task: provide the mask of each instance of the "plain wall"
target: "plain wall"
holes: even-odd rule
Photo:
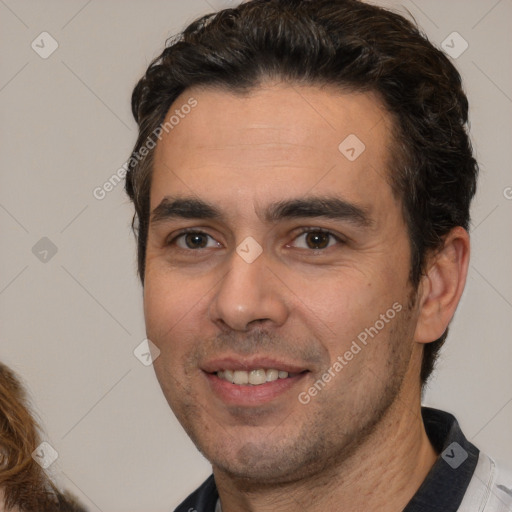
[[[126,162],[138,132],[130,111],[131,90],[150,62],[161,50],[165,40],[199,15],[230,4],[228,0],[78,1],[48,0],[44,2],[7,0],[0,3],[1,65],[0,69],[1,147],[0,218],[1,240],[0,299],[0,359],[20,374],[31,393],[35,409],[46,428],[46,439],[60,453],[50,472],[94,511],[169,511],[202,482],[211,469],[179,426],[163,397],[151,367],[143,366],[132,352],[145,337],[140,285],[136,276],[135,244],[130,229],[132,209],[120,183],[100,201],[92,194]],[[472,209],[472,252],[469,278],[436,373],[425,396],[425,404],[455,412],[467,437],[482,449],[512,465],[512,345],[509,340],[512,327],[512,174],[512,144],[511,1],[505,0],[375,2],[411,12],[433,43],[438,45],[456,30],[470,46],[455,62],[463,76],[470,101],[472,134],[481,172],[478,193]],[[37,37],[45,30],[58,42],[58,49],[45,60],[31,48],[32,40],[48,51],[51,42]]]

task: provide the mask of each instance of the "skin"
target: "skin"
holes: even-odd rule
[[[386,165],[393,147],[391,119],[375,95],[349,93],[327,88],[265,83],[244,96],[213,88],[188,89],[175,101],[169,113],[193,96],[199,105],[159,142],[155,150],[150,202],[152,212],[166,197],[200,199],[216,207],[221,215],[215,219],[170,217],[150,222],[146,259],[144,302],[147,336],[162,351],[154,363],[157,378],[174,413],[201,452],[211,461],[224,512],[246,511],[401,510],[415,493],[437,457],[425,433],[420,411],[420,369],[423,344],[437,339],[447,327],[463,291],[469,258],[469,235],[460,227],[447,234],[444,249],[430,256],[427,271],[416,291],[409,285],[410,246],[400,204],[389,187]],[[229,355],[239,359],[262,355],[289,362],[307,370],[289,390],[263,404],[240,406],[227,403],[213,390],[204,369],[212,359]],[[270,220],[264,214],[273,202],[314,196],[341,198],[365,211],[369,221],[365,226],[351,220],[320,216]],[[299,393],[306,391],[347,351],[359,334],[377,322],[396,302],[403,307],[305,406],[298,399]],[[350,162],[337,147],[350,134],[356,134],[366,148],[356,160]],[[249,235],[261,245],[262,253],[249,264],[235,250]],[[335,237],[303,235],[304,228],[329,230]],[[193,228],[204,235],[177,238],[183,228]]]

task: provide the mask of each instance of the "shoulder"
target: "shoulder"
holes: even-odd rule
[[[512,512],[512,468],[506,466],[484,453],[480,452],[477,465],[470,483],[458,511],[461,512]]]

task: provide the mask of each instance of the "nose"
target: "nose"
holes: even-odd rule
[[[246,332],[253,325],[265,323],[277,327],[284,324],[289,314],[285,294],[286,288],[276,275],[277,271],[272,271],[264,252],[255,260],[249,263],[242,258],[238,253],[233,252],[229,262],[229,268],[213,296],[209,311],[211,321],[217,324],[222,328],[228,327],[233,330]]]

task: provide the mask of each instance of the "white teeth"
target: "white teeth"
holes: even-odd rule
[[[266,371],[266,380],[267,382],[271,382],[277,380],[278,378],[278,371],[274,369],[270,369]]]
[[[249,383],[253,385],[257,385],[262,384],[266,382],[266,374],[265,370],[261,369],[257,370],[252,370],[249,374]]]
[[[288,377],[289,373],[285,371],[279,371],[276,369],[258,369],[247,372],[249,371],[235,370],[237,371],[226,370],[217,372],[217,376],[221,379],[239,385],[260,385],[268,382],[272,382],[278,379],[283,379]]]
[[[233,379],[233,383],[239,385],[244,385],[249,383],[249,376],[248,372],[244,371],[234,371]]]

